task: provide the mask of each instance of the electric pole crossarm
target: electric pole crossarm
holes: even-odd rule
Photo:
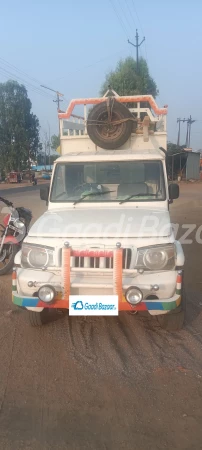
[[[135,47],[137,46],[131,42],[130,41],[128,38],[128,43]]]
[[[186,148],[190,148],[191,134],[191,127],[194,122],[196,122],[196,120],[193,120],[191,116],[190,114],[190,117],[187,119],[185,119],[177,118],[178,128],[178,134],[177,145],[180,145],[180,140],[181,122],[185,122],[187,123],[186,140],[185,144]]]
[[[139,48],[145,40],[145,36],[139,44],[139,38],[138,31],[136,28],[136,44],[133,44],[128,38],[128,43],[135,47],[136,49],[136,58],[137,70],[137,74],[139,71]]]
[[[60,96],[64,96],[64,94],[60,93],[60,92],[48,87],[44,85],[42,85],[40,86],[51,91],[55,93]]]
[[[57,103],[57,109],[59,113],[60,110],[60,102],[64,101],[59,97],[61,97],[65,95],[63,94],[58,91],[52,89],[46,86],[42,85],[40,86],[44,88],[52,91],[55,92],[57,97],[55,101],[54,99],[53,102]],[[60,120],[59,122],[59,137],[60,135]]]
[[[145,40],[145,36],[139,45],[140,47],[141,45]]]
[[[59,97],[61,97],[65,95],[63,94],[58,91],[52,89],[44,85],[42,85],[40,86],[51,91],[55,93],[56,93],[57,99],[52,101],[57,103],[58,110],[59,112],[60,106],[60,102],[64,101]]]

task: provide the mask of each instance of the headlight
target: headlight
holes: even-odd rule
[[[168,261],[168,255],[166,251],[162,249],[161,250],[157,249],[150,249],[149,251],[148,249],[144,255],[143,260],[144,264],[147,268],[152,270],[153,269],[158,268],[156,269],[161,269],[165,267]]]
[[[21,263],[24,268],[40,268],[54,266],[53,249],[54,248],[49,247],[45,247],[39,246],[32,244],[26,244],[24,243],[22,247],[22,252]]]
[[[20,219],[16,219],[14,222],[14,226],[18,229],[23,230],[21,229],[25,228],[25,225]]]
[[[46,303],[51,303],[54,299],[56,295],[55,289],[51,286],[49,285],[45,285],[41,287],[38,292],[38,296],[40,300]]]
[[[175,259],[176,257],[174,244],[169,244],[165,246],[158,246],[140,249],[138,251],[137,257],[136,268],[140,269],[149,270],[171,270],[175,268]]]

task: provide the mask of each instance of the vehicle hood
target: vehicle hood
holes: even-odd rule
[[[152,210],[139,208],[121,209],[99,209],[99,205],[96,209],[78,209],[74,208],[66,210],[52,210],[45,213],[35,222],[29,232],[30,237],[48,237],[53,238],[57,237],[66,238],[72,237],[83,238],[92,238],[97,237],[101,238],[118,237],[122,238],[141,237],[166,237],[171,235],[172,231],[169,212],[165,210]]]

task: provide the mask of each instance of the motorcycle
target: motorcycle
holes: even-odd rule
[[[33,173],[30,178],[30,182],[32,185],[33,186],[37,185],[37,179]]]
[[[9,213],[5,216],[3,220],[3,224],[0,224],[1,231],[0,244],[0,276],[9,273],[12,269],[14,265],[14,260],[16,253],[20,250],[22,243],[28,232],[29,226],[32,219],[32,214],[31,210],[21,207],[14,208],[13,203],[2,197],[0,197],[0,201],[2,201],[9,209]]]
[[[30,181],[32,185],[33,186],[37,185],[37,179],[35,178],[31,179]]]

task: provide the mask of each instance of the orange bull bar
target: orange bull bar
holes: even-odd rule
[[[62,262],[63,296],[63,300],[66,300],[69,305],[70,285],[70,260],[71,256],[82,257],[88,256],[89,257],[109,257],[113,258],[114,262],[113,267],[113,294],[118,295],[119,303],[122,302],[122,276],[123,256],[123,252],[122,248],[117,245],[117,247],[114,251],[92,250],[72,250],[68,243],[62,248]]]
[[[115,100],[121,103],[132,103],[145,102],[149,103],[156,115],[166,115],[167,113],[167,107],[161,108],[158,107],[154,99],[151,95],[133,95],[131,96],[117,96],[116,95]],[[75,106],[80,105],[87,105],[91,104],[95,105],[107,101],[108,97],[104,96],[105,97],[95,98],[89,98],[75,99],[71,100],[71,101],[66,111],[67,112],[58,112],[58,115],[59,119],[69,119],[71,116]]]

